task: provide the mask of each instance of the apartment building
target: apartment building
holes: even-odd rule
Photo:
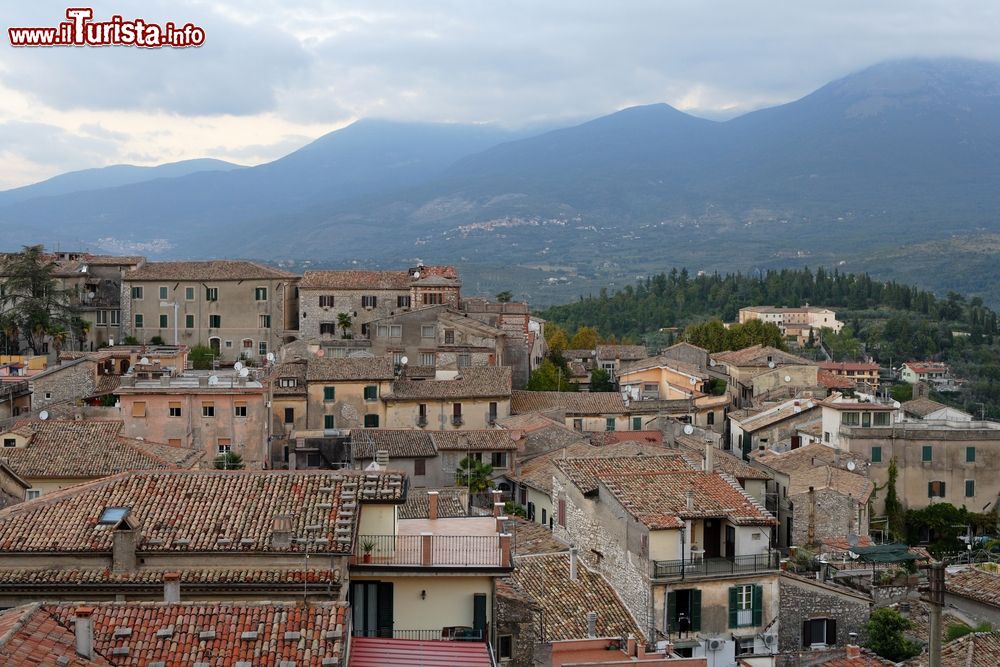
[[[820,370],[827,373],[850,380],[853,384],[859,386],[869,393],[874,393],[879,386],[880,378],[880,368],[877,363],[855,362],[829,362],[819,362]]]
[[[768,396],[794,394],[800,391],[820,388],[818,364],[811,361],[768,346],[755,345],[741,350],[720,352],[711,355],[711,361],[716,372],[725,374],[727,381],[727,390],[732,397],[735,408],[751,407]]]
[[[62,289],[67,292],[70,304],[76,309],[80,318],[89,325],[86,336],[82,341],[71,341],[70,348],[92,351],[113,342],[120,343],[124,337],[126,329],[121,317],[121,306],[125,293],[123,287],[124,275],[145,264],[145,258],[140,256],[119,256],[93,255],[86,253],[57,253],[57,268],[54,273]]]
[[[126,332],[142,343],[149,343],[156,336],[166,343],[209,346],[221,362],[232,363],[242,358],[260,361],[295,336],[298,329],[298,276],[248,261],[226,260],[180,262],[148,262],[125,274],[123,281],[127,296],[122,305],[122,318],[126,325]]]
[[[436,430],[478,430],[491,428],[499,418],[509,416],[511,409],[511,369],[506,367],[469,367],[457,372],[438,372],[433,379],[414,379],[404,375],[393,382],[391,392],[384,397],[386,414],[386,428],[418,428]]]
[[[329,433],[357,428],[380,428],[388,425],[386,404],[383,399],[391,392],[396,373],[391,357],[332,358],[324,356],[310,359],[306,364],[306,430]],[[281,416],[288,418],[287,412]]]
[[[515,390],[512,395],[511,408],[512,414],[519,415],[537,412],[563,413],[565,425],[579,431],[640,431],[645,429],[642,416],[633,416],[629,407],[619,392],[587,392],[523,391]]]
[[[801,307],[754,306],[741,308],[739,312],[739,323],[745,323],[751,320],[757,320],[777,325],[783,336],[793,336],[798,344],[804,344],[808,339],[810,329],[818,339],[820,329],[828,328],[837,334],[842,330],[844,323],[836,319],[836,312],[827,308],[807,306]]]

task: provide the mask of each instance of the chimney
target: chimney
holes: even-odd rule
[[[439,491],[428,491],[428,520],[434,520],[438,519],[438,511]]]
[[[77,654],[91,660],[94,658],[93,644],[93,630],[91,616],[94,611],[94,607],[78,607],[75,611],[75,636],[76,650]]]
[[[846,659],[855,659],[860,658],[861,654],[861,650],[859,646],[853,643],[853,638],[851,643],[846,646]],[[850,633],[855,635],[856,640],[856,633]]]
[[[169,387],[170,385],[170,376],[168,375],[161,375],[159,379],[160,379],[160,386],[163,387]]]
[[[578,551],[577,547],[573,546],[569,550],[569,563],[570,567],[569,572],[569,577],[571,581],[577,581],[578,557]]]
[[[834,465],[838,467],[840,466],[840,463],[841,453],[839,449],[835,449],[834,452]]]
[[[596,638],[596,626],[597,616],[596,612],[591,611],[586,613],[587,630],[587,634],[588,638]]]
[[[114,528],[113,533],[112,556],[112,571],[117,572],[135,571],[137,565],[136,550],[136,545],[138,537],[138,530],[123,522]]]
[[[706,439],[704,451],[704,471],[710,473],[714,471],[714,450],[715,448],[711,440]]]
[[[287,515],[278,515],[273,518],[272,527],[272,547],[277,548],[288,548],[291,544],[292,524],[291,517]]]
[[[164,574],[164,602],[171,603],[175,603],[180,601],[180,582],[181,576],[179,572],[168,572]]]
[[[380,449],[376,451],[375,460],[378,465],[380,469],[384,470],[388,467],[389,458],[388,451]]]
[[[686,496],[686,505],[688,512],[694,509],[694,489],[688,489]]]

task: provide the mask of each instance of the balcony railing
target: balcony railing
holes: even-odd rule
[[[653,579],[680,579],[704,577],[719,577],[779,570],[780,556],[776,550],[760,554],[736,556],[732,558],[697,558],[693,560],[683,560],[653,561]]]
[[[509,567],[510,538],[498,534],[474,536],[442,535],[359,535],[357,543],[359,552],[355,559],[355,565],[377,566],[454,567]],[[503,542],[506,538],[506,551]]]
[[[405,639],[427,641],[482,641],[483,637],[483,631],[467,627],[465,628],[448,628],[428,630],[419,630],[393,629],[393,639]]]

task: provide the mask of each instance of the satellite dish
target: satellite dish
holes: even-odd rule
[[[683,432],[687,435],[691,435],[694,431],[694,427],[690,424],[686,424],[683,429]]]
[[[219,380],[218,376],[213,375],[209,377],[208,383],[210,386],[214,386],[219,384]]]
[[[856,547],[858,544],[859,538],[856,533],[850,532],[848,536],[847,540],[850,547]]]
[[[142,357],[139,361],[140,366],[141,365],[148,365],[150,362],[148,358],[146,357]]]
[[[273,352],[268,352],[266,356],[266,358],[268,362],[272,362],[275,360],[275,356]]]
[[[857,467],[855,462],[853,461],[848,461],[846,466],[849,471],[854,471]]]
[[[893,403],[893,407],[897,409],[898,409],[901,407],[901,403],[897,401],[894,401]]]
[[[39,415],[39,419],[44,421],[48,419],[49,415],[48,411],[43,410]]]
[[[421,275],[419,271],[414,271],[413,276],[413,278],[417,279],[420,278],[420,274]]]
[[[787,382],[791,382],[791,378],[792,379],[790,375],[786,375],[784,376],[784,380],[787,384]]]
[[[690,384],[695,385],[697,384],[697,379],[692,377],[691,379],[690,377]]]
[[[242,362],[238,361],[234,364],[234,370],[239,371],[243,369],[244,368],[244,364]]]
[[[711,367],[715,367],[717,362],[713,359],[711,359],[709,360],[709,364]]]
[[[775,364],[773,361],[769,361],[771,362],[768,362],[768,367],[772,369],[775,368]]]
[[[401,364],[404,365],[408,364],[408,357],[404,356],[400,359]]]
[[[96,295],[95,292],[91,291],[90,290],[87,294],[87,295],[89,299],[93,299]]]
[[[239,375],[241,378],[245,378],[249,376],[250,372],[249,368],[244,367],[239,370]]]

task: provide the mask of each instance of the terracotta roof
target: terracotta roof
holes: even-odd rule
[[[900,404],[903,411],[910,414],[915,415],[921,418],[936,411],[949,408],[949,406],[930,399],[925,397],[920,397]]]
[[[91,255],[87,254],[81,261],[86,264],[98,266],[113,266],[134,265],[145,261],[145,257],[141,256],[124,256],[102,255]]]
[[[1000,664],[1000,632],[975,632],[946,643],[942,646],[941,659],[940,663],[941,667],[992,667]],[[901,663],[907,667],[926,667],[928,663],[928,655],[924,654]]]
[[[753,432],[770,426],[790,418],[796,417],[814,409],[818,408],[819,402],[808,399],[793,399],[743,419],[738,420],[742,429],[746,432]]]
[[[308,361],[306,375],[307,382],[379,380],[392,380],[395,376],[392,358],[388,356],[381,357],[363,357],[359,358],[345,357],[318,357]]]
[[[837,375],[831,372],[821,369],[817,374],[817,381],[819,385],[827,389],[849,389],[856,386],[856,382],[850,378],[845,376]]]
[[[28,444],[22,447],[4,448],[2,452],[15,472],[23,478],[77,478],[102,477],[132,470],[157,470],[193,466],[200,457],[201,452],[134,440],[120,436],[123,421],[71,420],[24,420],[16,423],[10,431],[28,438]]]
[[[948,365],[940,362],[930,362],[908,361],[903,364],[914,372],[919,374],[948,372],[949,368]]]
[[[598,345],[596,348],[596,359],[609,361],[614,360],[629,361],[643,359],[648,354],[644,345]]]
[[[220,281],[263,280],[297,278],[294,274],[272,268],[253,262],[241,260],[208,260],[203,261],[149,262],[138,268],[127,272],[123,278],[127,281],[173,280],[188,281]]]
[[[511,367],[471,367],[462,369],[458,377],[448,380],[423,380],[399,379],[394,382],[391,393],[385,400],[450,399],[504,397],[511,395]]]
[[[429,432],[415,429],[352,429],[351,438],[353,445],[353,451],[352,455],[354,459],[373,459],[377,451],[382,450],[386,451],[390,460],[399,458],[432,457],[437,453]]]
[[[519,473],[510,473],[506,475],[509,479],[551,495],[553,473],[555,469],[555,460],[563,458],[573,458],[585,456],[595,447],[585,442],[578,442],[531,459],[521,464]]]
[[[423,667],[490,667],[493,663],[488,650],[488,646],[485,642],[431,640],[431,641],[366,637],[354,637],[351,641],[351,649],[348,667],[412,667],[416,665]]]
[[[860,474],[855,473],[830,465],[817,467],[803,468],[789,474],[788,496],[794,496],[808,492],[811,487],[817,490],[828,489],[852,497],[864,506],[867,502],[874,489],[874,484],[867,478]]]
[[[351,553],[358,514],[357,502],[402,502],[405,497],[405,481],[401,474],[346,471],[162,471],[125,473],[61,490],[0,511],[0,552],[111,552],[113,526],[98,523],[105,508],[130,508],[128,519],[138,525],[137,552],[256,552],[299,551],[301,546],[272,544],[274,518],[281,516],[290,517],[292,535],[302,535],[307,525],[321,527],[312,533],[328,542],[311,546],[312,550],[329,553]]]
[[[620,443],[631,442],[662,446],[663,444],[663,433],[660,431],[650,431],[612,431],[590,432],[589,437],[591,443],[596,446],[603,446]]]
[[[842,399],[834,400],[839,394],[833,394],[831,397],[818,402],[823,406],[838,410],[854,410],[877,411],[892,411],[896,409],[892,404],[861,401],[853,399],[845,400]]]
[[[3,612],[20,618],[6,634],[0,650],[17,658],[4,664],[71,664],[140,667],[159,662],[174,665],[203,665],[207,667],[233,667],[242,661],[257,663],[262,655],[277,657],[298,665],[320,667],[332,659],[337,665],[345,649],[348,606],[342,602],[318,602],[305,606],[295,603],[114,602],[90,604],[95,659],[75,663],[58,661],[60,657],[80,660],[75,651],[74,625],[79,604],[40,604]],[[33,655],[41,658],[42,662],[29,662]],[[41,657],[45,648],[50,654]]]
[[[459,286],[457,270],[451,266],[424,266],[419,268],[420,278],[413,278],[410,271],[370,271],[356,270],[334,271],[306,271],[299,285],[299,289],[358,290],[409,290],[412,285],[430,285]]]
[[[482,429],[478,430],[444,431],[428,431],[438,451],[511,451],[516,450],[517,444],[510,432],[502,429]]]
[[[408,493],[405,503],[398,508],[398,519],[427,519],[429,514],[428,505],[428,491],[434,490],[438,491],[438,518],[454,518],[467,516],[468,494],[466,490],[461,488],[445,488],[441,489],[411,489]]]
[[[511,399],[511,413],[518,414],[556,409],[564,409],[568,415],[628,414],[628,410],[619,392],[567,392],[514,390]]]
[[[268,377],[268,380],[271,384],[273,395],[277,396],[290,395],[307,395],[307,390],[306,373],[307,365],[307,361],[296,361],[277,364]],[[285,386],[281,386],[281,380],[285,378],[290,378],[295,380],[295,386],[289,387]]]
[[[851,452],[837,449],[822,443],[812,443],[803,447],[783,452],[778,452],[771,450],[752,450],[750,455],[754,461],[761,463],[778,472],[791,473],[801,469],[812,468],[818,465],[835,463],[839,458],[843,466],[849,461],[854,461],[860,470],[866,462],[865,458]]]
[[[541,610],[542,632],[545,642],[587,638],[587,612],[595,612],[597,616],[596,633],[598,637],[622,637],[630,634],[642,639],[644,635],[616,592],[600,575],[590,570],[578,559],[577,580],[570,580],[570,558],[567,552],[553,554],[520,556],[515,558],[515,567],[509,579],[514,586],[530,596]]]
[[[557,458],[553,462],[583,494],[589,494],[598,491],[599,477],[611,474],[645,473],[659,471],[692,471],[697,469],[697,462],[674,450],[667,453],[660,449],[653,455],[646,455],[636,452],[605,456],[594,456],[582,458]]]
[[[770,363],[774,363],[776,367],[786,365],[816,365],[813,361],[793,355],[773,347],[767,347],[760,345],[756,345],[736,351],[726,351],[712,354],[710,358],[728,365],[739,367],[767,367]]]
[[[870,372],[873,371],[877,373],[880,369],[879,364],[875,363],[851,362],[840,362],[826,361],[819,363],[819,367],[823,370],[834,371],[866,371]]]
[[[596,355],[596,351],[592,349],[567,349],[562,352],[563,359],[572,360],[576,359],[581,360],[590,360],[594,359]]]
[[[568,550],[568,545],[556,538],[548,527],[538,523],[517,517],[513,517],[511,521],[512,528],[514,552],[516,556],[547,553],[564,552]]]
[[[44,610],[37,603],[13,608],[0,612],[0,660],[7,666],[29,665],[43,667],[83,667],[112,665],[102,656],[96,654],[93,660],[77,655],[73,628],[64,624],[56,617]]]
[[[94,389],[89,396],[100,396],[114,393],[119,389],[121,381],[121,376],[117,375],[98,375]]]
[[[810,664],[820,667],[893,667],[897,664],[884,658],[867,649],[859,648],[858,655],[849,658],[840,651],[836,651],[838,657],[833,657],[828,660],[820,662],[810,662]]]
[[[742,459],[716,447],[713,456],[715,469],[730,475],[738,480],[768,480],[774,478],[771,474],[761,469],[750,465]],[[704,461],[704,449],[705,443],[691,436],[682,435],[675,438],[676,443]]]
[[[667,368],[682,374],[704,380],[710,377],[706,372],[693,365],[678,360],[663,356],[655,356],[624,363],[618,370],[618,375],[621,376],[630,373],[656,368]]]
[[[280,586],[301,588],[304,582],[323,584],[339,584],[339,570],[334,568],[317,568],[308,570],[281,568],[204,568],[190,569],[172,568],[168,570],[142,570],[115,572],[108,568],[96,568],[0,568],[0,591],[18,590],[27,587],[37,591],[39,587],[124,586],[146,585],[155,589],[161,589],[166,572],[177,572],[181,577],[181,585],[196,588],[216,586],[248,586],[265,587]]]
[[[946,589],[948,593],[968,598],[993,607],[1000,609],[1000,574],[985,571],[976,567],[968,567],[952,574],[948,574],[946,578]]]

